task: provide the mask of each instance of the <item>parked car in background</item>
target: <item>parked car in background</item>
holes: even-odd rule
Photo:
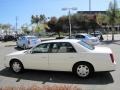
[[[99,38],[99,40],[102,34],[103,36],[102,32],[98,31],[94,31],[96,32],[94,33],[95,32],[91,33],[91,35]]]
[[[14,73],[19,73],[23,71],[25,69],[45,70],[60,71],[68,71],[76,73],[79,77],[84,78],[86,78],[92,76],[94,72],[106,71],[110,71],[115,70],[115,67],[116,63],[114,59],[113,54],[110,48],[97,46],[93,46],[86,43],[80,40],[71,39],[61,39],[59,40],[54,40],[42,42],[36,46],[29,50],[18,51],[13,53],[9,54],[5,57],[4,64],[6,67],[10,67],[12,71],[16,72]]]
[[[40,43],[41,43],[41,42],[40,38],[39,38],[35,36],[22,36],[18,38],[16,42],[18,48],[19,47],[20,47],[24,49],[30,48]]]
[[[93,36],[89,34],[74,34],[76,35],[71,35],[70,39],[75,39],[82,40],[87,43],[91,45],[96,45],[100,44],[100,42],[98,38]],[[68,36],[67,38],[69,38]]]
[[[12,35],[5,35],[2,37],[2,41],[6,41],[4,42],[9,41],[14,41],[15,39],[16,38]]]
[[[0,41],[2,41],[2,35],[0,35]]]

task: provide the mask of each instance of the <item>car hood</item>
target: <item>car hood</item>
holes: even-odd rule
[[[28,50],[21,50],[23,51],[19,51],[8,54],[7,56],[17,55],[26,54],[24,53]]]
[[[108,54],[112,53],[112,50],[110,48],[106,47],[95,46],[95,50],[94,48],[93,52],[98,53],[108,53]]]

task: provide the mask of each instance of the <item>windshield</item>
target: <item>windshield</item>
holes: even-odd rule
[[[91,50],[93,50],[95,47],[92,45],[88,44],[82,40],[81,39],[78,43],[83,46]]]

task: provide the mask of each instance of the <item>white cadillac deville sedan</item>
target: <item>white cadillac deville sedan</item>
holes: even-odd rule
[[[6,55],[4,62],[4,63],[6,67],[10,67],[15,73],[19,73],[25,69],[45,70],[58,71],[68,71],[76,73],[79,77],[83,78],[87,78],[93,75],[94,72],[105,71],[111,71],[115,70],[115,67],[116,63],[114,59],[113,54],[110,48],[97,46],[93,46],[89,45],[83,41],[70,39],[60,39],[62,40],[57,40],[45,41],[29,50],[18,51],[10,54]]]

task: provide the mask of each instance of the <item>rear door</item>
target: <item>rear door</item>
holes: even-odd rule
[[[51,70],[62,71],[71,71],[72,69],[72,67],[75,60],[76,62],[76,58],[77,54],[76,51],[72,45],[73,44],[71,44],[67,42],[58,42],[60,43],[56,42],[58,43],[54,43],[51,45],[51,49],[49,55],[49,67]]]

